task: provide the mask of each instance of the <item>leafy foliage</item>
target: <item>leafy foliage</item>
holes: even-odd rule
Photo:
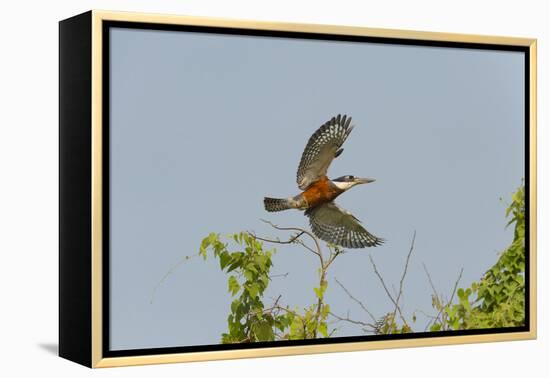
[[[232,343],[250,341],[269,341],[274,339],[273,325],[280,326],[283,319],[275,319],[268,313],[264,313],[265,308],[262,300],[262,296],[269,283],[269,272],[272,265],[271,258],[273,251],[263,249],[262,243],[252,238],[246,233],[241,233],[230,236],[236,243],[244,248],[240,251],[230,252],[227,248],[227,244],[221,241],[218,234],[212,233],[202,240],[199,254],[206,259],[208,250],[212,251],[214,256],[219,260],[220,269],[229,275],[227,282],[229,291],[232,297],[236,297],[231,304],[231,311],[227,319],[229,332],[222,335],[222,343]]]
[[[231,304],[227,320],[228,332],[222,334],[222,343],[234,343],[268,341],[287,339],[302,339],[315,338],[318,334],[328,338],[327,323],[329,305],[324,303],[324,296],[327,286],[327,280],[322,280],[320,286],[314,289],[318,303],[305,308],[301,312],[297,309],[290,309],[279,304],[280,297],[269,307],[265,306],[263,297],[270,280],[269,272],[272,266],[272,255],[277,251],[273,249],[265,249],[263,243],[247,232],[241,232],[236,234],[228,235],[227,240],[232,242],[239,247],[237,251],[230,251],[228,242],[221,241],[219,234],[212,233],[202,240],[199,253],[203,258],[207,260],[209,250],[219,261],[220,269],[228,275],[227,283],[229,292],[234,299]]]
[[[457,290],[458,303],[443,305],[438,299],[433,302],[434,308],[442,313],[441,321],[435,322],[429,330],[436,331],[447,329],[455,330],[523,326],[525,321],[525,188],[522,184],[512,196],[512,202],[506,210],[506,216],[511,218],[507,226],[515,225],[514,238],[510,246],[502,252],[496,264],[489,269],[478,282],[474,282],[471,286],[465,289],[461,288]]]

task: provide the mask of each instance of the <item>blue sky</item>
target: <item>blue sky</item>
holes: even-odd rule
[[[263,209],[262,196],[285,197],[299,193],[295,180],[297,165],[308,138],[321,124],[338,113],[351,115],[356,126],[346,143],[344,152],[328,170],[331,178],[349,174],[377,179],[376,183],[355,187],[336,201],[359,218],[370,232],[387,240],[385,246],[354,251],[339,257],[330,269],[327,301],[334,312],[366,321],[365,315],[336,284],[335,277],[378,316],[393,309],[370,266],[370,254],[388,283],[397,286],[414,230],[418,233],[405,284],[403,303],[406,314],[418,313],[417,330],[423,330],[426,320],[418,310],[431,311],[431,289],[421,266],[425,262],[439,291],[448,295],[462,267],[462,285],[478,280],[512,238],[512,229],[505,229],[505,201],[520,183],[524,174],[523,61],[522,53],[456,48],[443,48],[135,30],[112,29],[111,41],[111,349],[144,348],[218,343],[225,328],[230,299],[218,262],[193,259],[178,268],[159,286],[151,304],[152,291],[166,272],[184,256],[197,253],[200,240],[210,232],[229,233],[248,229],[267,236],[284,236],[259,221],[263,218],[284,226],[307,227],[307,219],[298,210],[268,215]],[[281,294],[284,304],[303,306],[313,303],[316,274],[315,257],[295,246],[281,247],[274,258],[273,274],[289,273],[272,281],[267,298]],[[356,327],[341,324],[337,336],[361,334]]]

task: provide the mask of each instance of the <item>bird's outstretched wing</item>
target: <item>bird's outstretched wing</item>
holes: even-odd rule
[[[329,202],[322,205],[306,210],[305,215],[309,217],[311,228],[314,234],[321,239],[327,242],[347,248],[363,248],[381,245],[384,240],[375,236],[368,232],[352,214],[336,205],[334,202]]]
[[[351,117],[343,116],[338,115],[321,126],[310,138],[303,152],[297,173],[297,183],[299,188],[304,190],[310,185],[326,175],[332,160],[342,152],[341,147],[352,130],[354,126],[350,126],[351,121]]]

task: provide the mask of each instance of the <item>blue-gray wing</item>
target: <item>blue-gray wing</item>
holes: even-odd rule
[[[309,217],[310,225],[313,232],[317,237],[327,242],[347,248],[361,248],[377,246],[382,244],[384,240],[375,236],[370,233],[362,226],[357,218],[347,211],[339,207],[333,202],[329,202],[307,210],[304,214]]]
[[[303,190],[327,174],[327,171],[333,159],[342,152],[341,147],[352,130],[351,117],[337,115],[321,126],[310,138],[303,152],[297,173],[297,183],[299,188]]]

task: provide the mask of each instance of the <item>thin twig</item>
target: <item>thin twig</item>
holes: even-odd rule
[[[302,232],[310,237],[314,242],[316,246],[317,252],[318,255],[321,260],[323,259],[322,255],[322,251],[318,240],[312,233],[306,230],[300,228],[292,227],[281,227],[272,223],[272,222],[265,220],[261,219],[261,221],[270,225],[274,228],[278,230],[287,231],[293,231]]]
[[[295,242],[300,236],[304,234],[304,232],[301,232],[290,238],[289,240],[285,241],[270,239],[265,238],[257,236],[254,232],[247,232],[255,239],[257,239],[265,242],[281,244],[290,244]]]
[[[277,310],[283,311],[294,315],[299,317],[299,313],[286,307],[278,305],[274,308]]]
[[[290,240],[282,241],[278,239],[271,239],[257,236],[254,232],[249,231],[248,233],[255,239],[266,242],[270,243],[279,244],[289,244],[296,243],[301,245],[308,250],[316,255],[319,255],[319,253],[308,246],[299,238],[306,233],[304,229],[294,236],[289,239]]]
[[[355,320],[348,317],[350,316],[343,317],[333,313],[334,312],[330,312],[328,313],[339,321],[343,321],[351,323],[356,325],[360,325],[364,327],[369,327],[374,328],[373,325],[368,323],[357,320]]]
[[[345,253],[345,250],[341,249],[337,249],[333,252],[329,245],[328,247],[331,253],[329,258],[327,262],[325,267],[328,269],[329,266],[333,263],[337,256],[338,256]]]
[[[434,324],[439,318],[442,315],[443,309],[450,305],[452,302],[460,280],[462,276],[464,268],[461,268],[457,280],[456,280],[449,300],[446,305],[442,305],[439,311],[434,320],[431,324]]]
[[[375,263],[372,257],[373,256],[369,254],[369,259],[373,267],[374,271],[382,285],[387,295],[390,299],[393,304],[395,305],[395,301],[393,297],[389,291],[386,285],[384,280],[379,272]]]
[[[372,255],[369,255],[369,259],[373,267],[374,271],[382,285],[387,295],[391,301],[397,308],[401,319],[404,320],[404,317],[399,306],[397,304],[395,300],[389,291],[387,286],[381,275],[378,270],[376,265],[372,257]]]
[[[461,279],[464,269],[465,268],[461,268],[459,275],[454,285],[452,293],[450,298],[447,304],[448,305],[452,302],[457,289],[459,283]]]
[[[336,278],[334,278],[337,284],[344,290],[346,294],[362,308],[371,318],[374,322],[376,322],[376,318],[374,316],[366,307],[363,302],[359,300],[351,294],[347,288]]]
[[[394,283],[391,284],[392,293],[395,299],[396,297],[397,299],[398,293],[398,292],[395,287]]]
[[[297,238],[296,243],[302,246],[314,254],[319,256],[319,253],[309,246],[302,240]]]
[[[420,313],[423,315],[428,318],[432,320],[436,319],[436,316],[429,314],[424,311],[420,309],[418,309],[414,311]]]
[[[276,274],[268,276],[269,279],[281,277],[286,278],[289,274],[289,272],[287,272],[283,274]]]
[[[399,301],[402,295],[403,289],[403,285],[405,277],[407,273],[410,258],[414,249],[415,240],[416,236],[416,229],[413,234],[413,238],[412,239],[411,244],[408,255],[407,256],[406,261],[399,285],[399,291],[395,301],[395,306],[392,317],[395,318],[399,305]],[[404,319],[402,320],[407,324]],[[400,309],[399,312],[401,313]]]
[[[434,284],[432,280],[432,278],[424,262],[422,262],[422,265],[424,270],[426,274],[431,287],[433,292],[436,297],[438,297],[438,294]]]
[[[422,263],[423,269],[427,277],[432,290],[434,298],[442,305],[443,301],[439,294],[438,294],[432,279],[431,275],[428,270],[427,267],[423,261]],[[429,315],[425,313],[424,314],[424,315],[430,318],[425,328],[424,327],[424,331],[427,331],[431,325],[437,321],[439,316],[442,312],[438,312],[437,316]]]

